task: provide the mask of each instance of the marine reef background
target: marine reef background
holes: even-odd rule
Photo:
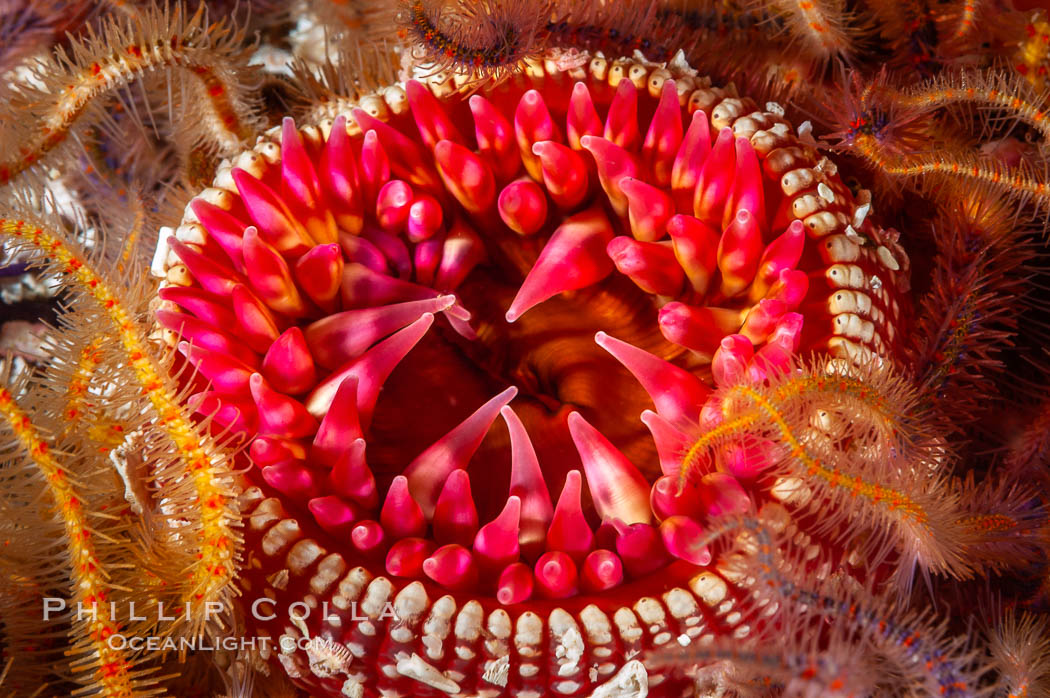
[[[999,0],[517,0],[102,2],[0,0],[0,675],[0,695],[209,696],[1050,696],[1047,487],[1050,482],[1050,274],[1046,246],[1050,205],[1050,16],[1042,3]]]

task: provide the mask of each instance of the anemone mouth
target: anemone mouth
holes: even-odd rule
[[[457,297],[470,311],[479,336],[468,340],[440,321],[428,332],[390,375],[378,400],[368,440],[369,459],[381,491],[415,458],[469,417],[480,405],[513,385],[518,392],[509,404],[529,435],[548,492],[560,493],[568,471],[581,469],[580,458],[570,437],[567,419],[575,411],[601,432],[652,481],[661,475],[652,438],[637,416],[652,403],[635,378],[593,339],[599,331],[626,338],[670,358],[682,352],[662,338],[654,321],[652,302],[623,278],[612,278],[569,296],[548,300],[511,324],[503,318],[519,285],[482,267],[472,272],[457,290]],[[491,521],[499,514],[511,485],[511,445],[509,432],[500,424],[489,430],[466,470],[475,496],[475,504],[480,521]],[[582,505],[594,528],[600,523],[587,491]]]
[[[621,81],[592,64],[588,72],[514,78],[467,99],[412,81],[347,117],[298,130],[291,120],[217,173],[215,185],[192,200],[182,225],[157,254],[168,280],[157,319],[209,386],[195,398],[198,411],[218,429],[246,437],[253,464],[247,476],[263,500],[249,526],[272,527],[256,543],[262,556],[276,555],[305,530],[336,552],[320,561],[308,588],[332,586],[329,571],[352,563],[410,586],[411,581],[497,606],[577,604],[682,582],[712,559],[698,544],[705,516],[749,506],[751,496],[765,489],[752,456],[737,454],[733,466],[678,489],[678,472],[713,384],[739,372],[777,370],[800,348],[862,359],[892,353],[905,318],[906,257],[840,181],[832,164],[792,135],[775,105],[766,110],[684,73],[620,71]],[[250,555],[269,591],[288,589],[288,576],[318,561],[323,547],[295,545],[278,571]]]

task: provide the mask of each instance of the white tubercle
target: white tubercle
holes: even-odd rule
[[[640,660],[631,660],[625,664],[611,679],[600,686],[591,694],[591,698],[645,698],[649,692],[648,672]]]

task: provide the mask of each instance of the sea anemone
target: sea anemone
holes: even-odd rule
[[[450,3],[424,1],[383,8],[296,6],[290,16],[312,17],[294,30],[268,2],[252,20],[300,59],[263,80],[250,69],[244,31],[182,7],[124,10],[128,21],[97,20],[13,89],[12,107],[29,117],[0,133],[0,186],[11,186],[0,221],[15,253],[63,281],[67,306],[39,371],[4,369],[0,413],[15,438],[0,517],[5,650],[37,661],[10,664],[14,689],[79,682],[103,695],[186,694],[196,675],[173,676],[189,641],[251,640],[190,665],[238,695],[300,690],[316,696],[470,695],[970,695],[1036,693],[1047,678],[1042,616],[990,610],[986,641],[965,626],[963,597],[992,576],[1042,574],[1046,546],[1041,496],[1023,481],[1045,470],[1045,403],[1035,405],[1003,457],[963,447],[1001,424],[976,391],[1016,391],[1010,343],[1040,337],[1018,309],[1038,303],[1039,252],[1050,192],[1040,171],[1045,100],[1033,78],[1046,53],[1007,42],[1021,26],[1008,12],[988,32],[995,49],[1032,67],[1009,78],[972,67],[975,18],[997,15],[974,5],[936,12],[923,4],[839,3]],[[72,215],[48,195],[59,163],[74,161],[88,175],[71,186]],[[36,599],[64,613],[48,642],[34,645]],[[327,21],[321,52],[295,43]],[[985,123],[969,118],[972,105],[999,110]],[[1025,143],[1001,125],[1011,119],[1031,131]],[[955,615],[922,601],[936,588]],[[938,75],[909,86],[905,69]],[[162,639],[161,647],[129,645],[129,637]],[[978,152],[973,131],[999,140]]]
[[[158,248],[154,272],[164,276],[156,318],[210,389],[189,399],[214,427],[250,442],[245,542],[251,560],[239,580],[246,598],[265,598],[247,621],[255,633],[273,639],[284,671],[316,695],[379,690],[571,695],[641,681],[654,688],[666,675],[627,661],[641,651],[728,636],[744,641],[755,622],[738,579],[720,569],[707,544],[722,518],[756,513],[766,501],[835,501],[842,510],[811,525],[830,542],[832,522],[869,517],[859,528],[895,554],[909,583],[915,566],[949,572],[966,567],[950,531],[954,501],[936,502],[941,476],[921,473],[922,458],[895,459],[885,452],[902,441],[890,413],[866,420],[853,404],[820,398],[819,380],[860,384],[903,414],[909,397],[890,377],[910,322],[908,263],[896,233],[879,227],[866,191],[859,201],[840,179],[834,163],[797,137],[777,104],[758,105],[697,75],[680,56],[670,62],[612,61],[579,53],[568,67],[551,64],[464,95],[444,93],[441,76],[383,92],[382,107],[297,130],[291,119],[220,168],[212,186],[190,201],[180,227]],[[814,352],[836,359],[802,367],[791,357]]]

